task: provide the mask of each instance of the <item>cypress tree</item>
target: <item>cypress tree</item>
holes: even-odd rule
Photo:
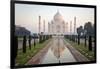
[[[23,53],[26,53],[26,36],[24,36],[23,39]]]
[[[36,46],[35,37],[34,39],[34,48]]]
[[[78,46],[80,43],[80,35],[78,35]]]
[[[89,51],[92,51],[92,38],[93,37],[89,36],[89,46],[88,44],[89,48]]]
[[[85,48],[87,45],[86,38],[87,40],[86,36],[87,35],[84,36],[85,42]]]
[[[31,51],[31,36],[29,36],[29,48]]]

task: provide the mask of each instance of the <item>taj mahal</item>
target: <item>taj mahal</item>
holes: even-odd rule
[[[53,20],[50,20],[52,21],[48,23],[48,32],[53,35],[62,35],[66,33],[67,29],[67,27],[62,15],[61,15],[59,11],[57,11],[53,18]]]
[[[62,35],[62,36],[66,34],[70,34],[72,31],[72,22],[71,20],[68,25],[68,22],[65,21],[63,17],[60,13],[61,12],[57,11],[53,18],[49,23],[48,21],[48,34],[55,35]],[[39,16],[39,33],[41,33],[41,16]],[[73,32],[74,31],[73,33],[75,33],[76,23],[76,17],[74,17],[74,22],[73,20],[74,24],[73,22],[74,28]],[[44,34],[45,32],[45,20],[43,23],[43,29],[44,27],[43,32]],[[71,27],[68,27],[69,26]]]

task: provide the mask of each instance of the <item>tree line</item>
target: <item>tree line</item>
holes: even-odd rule
[[[40,44],[44,42],[52,37],[52,35],[42,35],[40,34],[39,36],[35,36],[29,35],[20,36],[14,35],[14,45],[13,49],[14,53],[13,52],[14,59],[14,63],[12,64],[15,64],[15,60],[17,56],[18,50],[18,38],[23,38],[22,48],[22,52],[25,53],[27,52],[26,46],[27,48],[27,43],[26,43],[28,39],[29,50],[31,50],[32,44],[31,42],[33,38],[34,42],[34,49],[36,45],[36,39],[39,39],[39,42]]]
[[[92,51],[93,48],[92,48],[92,42],[95,42],[95,24],[92,25],[92,23],[90,22],[85,23],[84,26],[80,26],[76,29],[77,30],[77,35],[73,34],[73,35],[65,35],[65,38],[67,38],[73,41],[78,43],[78,46],[80,44],[80,39],[82,38],[82,39],[84,39],[84,46],[88,46],[89,51]],[[87,45],[87,41],[88,41],[88,45]],[[95,48],[95,47],[94,47]],[[95,49],[94,50],[95,50]]]

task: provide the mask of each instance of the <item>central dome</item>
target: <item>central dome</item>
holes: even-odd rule
[[[62,21],[63,19],[63,17],[59,12],[58,10],[57,12],[54,16],[54,20],[59,21],[59,20]]]

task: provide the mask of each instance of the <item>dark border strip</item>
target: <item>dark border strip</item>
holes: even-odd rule
[[[65,7],[63,6],[68,7],[80,7],[83,8],[81,7],[86,8],[95,8],[97,6],[95,5],[87,5],[77,4],[73,4],[61,3],[57,3],[47,2],[43,2],[31,1],[19,1],[15,0],[14,3],[19,4],[33,4],[31,5],[35,4],[40,5],[44,5],[57,6],[61,6]]]

